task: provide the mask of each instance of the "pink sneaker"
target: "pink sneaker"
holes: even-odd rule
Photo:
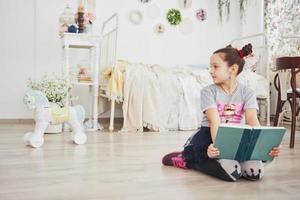
[[[187,169],[187,164],[183,157],[182,156],[181,152],[173,152],[171,153],[170,153],[163,157],[162,162],[164,165],[169,166],[173,166],[178,168]]]

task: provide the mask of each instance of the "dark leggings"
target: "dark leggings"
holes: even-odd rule
[[[187,162],[187,167],[201,172],[214,177],[227,181],[235,181],[240,177],[240,173],[238,173],[233,169],[232,173],[225,170],[218,160],[214,159],[210,159],[207,155],[207,151],[208,147],[212,142],[210,131],[210,127],[202,127],[197,133],[190,137],[185,145],[183,152],[182,151],[183,156]],[[233,168],[237,165],[233,162]]]

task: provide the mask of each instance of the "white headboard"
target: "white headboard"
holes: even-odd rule
[[[115,13],[106,20],[103,23],[102,28],[101,39],[100,60],[100,66],[99,75],[100,85],[103,80],[101,73],[104,68],[108,67],[112,67],[116,66],[117,41],[118,33],[118,17],[117,13]]]

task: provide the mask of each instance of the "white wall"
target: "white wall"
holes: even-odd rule
[[[185,64],[208,63],[210,54],[215,50],[226,45],[233,38],[240,36],[246,28],[241,26],[239,15],[239,10],[238,3],[232,2],[231,14],[230,21],[219,25],[216,1],[211,1],[193,0],[193,7],[181,13],[186,17],[190,17],[195,25],[193,34],[187,35],[183,35],[174,27],[169,26],[165,19],[165,14],[169,8],[178,8],[176,0],[161,1],[157,0],[152,0],[152,2],[157,4],[161,11],[160,17],[154,20],[147,18],[146,13],[146,9],[147,5],[139,3],[139,0],[128,0],[124,1],[118,0],[96,0],[96,15],[97,19],[94,28],[95,32],[100,32],[100,28],[103,21],[113,13],[118,11],[120,18],[119,24],[120,29],[118,49],[118,58],[147,63],[154,63],[170,65]],[[38,79],[46,73],[61,72],[61,57],[60,40],[58,36],[58,19],[65,6],[65,1],[57,0],[0,0],[2,25],[0,33],[0,66],[2,78],[0,80],[0,89],[1,93],[0,104],[0,119],[8,119],[31,118],[32,114],[26,109],[22,102],[23,95],[26,90],[26,82],[29,77]],[[140,25],[133,25],[128,20],[128,13],[134,9],[140,10],[144,16],[144,22]],[[202,8],[206,9],[208,19],[204,22],[198,22],[194,17],[194,13],[198,8]],[[164,23],[166,27],[165,34],[158,36],[153,32],[153,26],[159,22]],[[87,104],[85,99],[87,91],[83,89],[79,92],[83,100],[79,103]],[[74,11],[75,11],[77,1],[71,0],[71,5]],[[247,15],[251,20],[253,16],[257,16],[257,12]],[[252,25],[253,22],[247,22]]]
[[[264,4],[264,0],[250,0],[252,1],[248,1],[248,4],[246,8],[245,17],[242,21],[241,34],[243,36],[245,36],[254,34],[265,31],[264,30],[263,16],[264,14],[263,8]]]

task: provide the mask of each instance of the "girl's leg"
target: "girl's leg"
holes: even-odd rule
[[[242,173],[243,178],[247,179],[248,180],[253,180],[253,181],[262,179],[262,178],[264,174],[264,166],[262,162],[263,161],[255,160],[249,160],[251,161],[246,161],[241,163]]]
[[[240,164],[236,161],[235,160],[221,159],[220,160],[214,159],[207,159],[194,165],[193,163],[193,169],[214,177],[227,181],[231,181],[232,182],[238,180],[241,176],[241,168]]]

